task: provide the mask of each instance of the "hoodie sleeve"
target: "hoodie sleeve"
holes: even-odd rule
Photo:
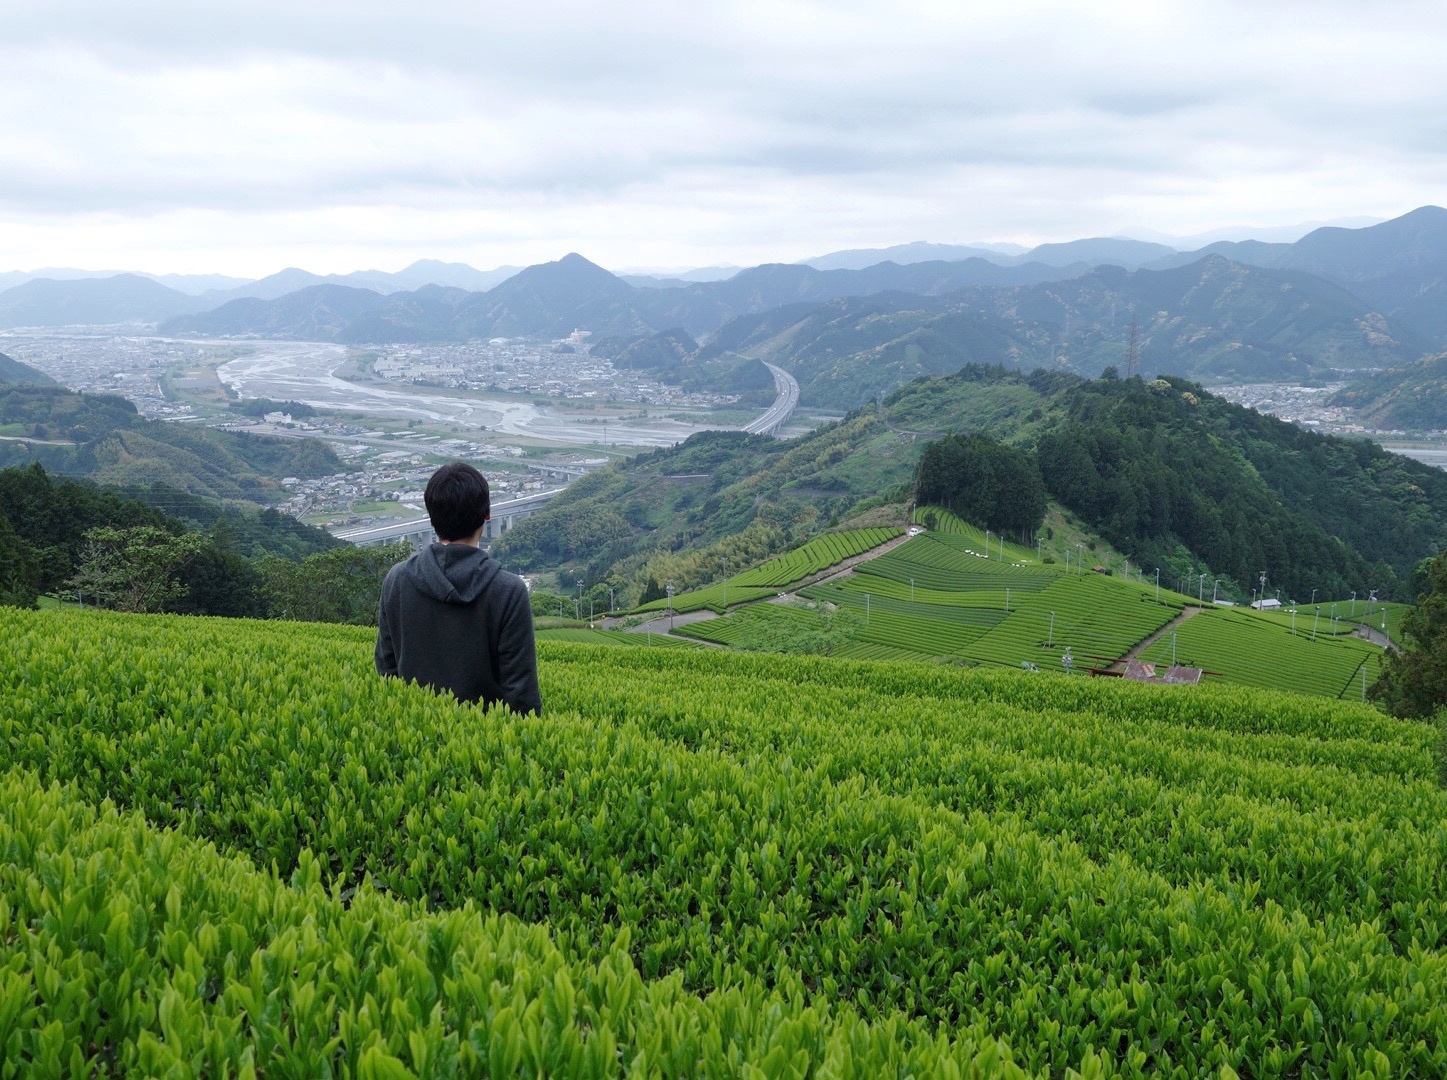
[[[388,599],[389,590],[387,586],[391,584],[390,574],[384,584],[379,602],[378,619],[378,634],[374,652],[374,661],[378,673],[383,676],[398,676],[397,658],[392,633]]]
[[[542,716],[542,701],[538,678],[532,612],[526,587],[518,587],[509,597],[498,636],[498,675],[502,696],[508,707],[519,713],[531,712]]]

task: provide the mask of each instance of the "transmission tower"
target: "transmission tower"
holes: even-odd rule
[[[1136,315],[1133,309],[1129,340],[1125,363],[1125,376],[1128,380],[1136,374],[1139,356],[1138,337],[1138,323]]]

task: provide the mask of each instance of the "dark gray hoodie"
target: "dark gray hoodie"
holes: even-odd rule
[[[529,594],[522,578],[504,571],[488,553],[470,545],[433,543],[392,568],[383,583],[379,613],[375,661],[378,672],[450,692],[463,701],[502,702],[515,711],[542,713]]]

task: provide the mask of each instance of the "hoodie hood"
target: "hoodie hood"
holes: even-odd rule
[[[499,570],[499,563],[482,550],[468,545],[435,543],[416,552],[405,564],[405,572],[421,592],[435,599],[452,604],[467,604],[475,601]]]

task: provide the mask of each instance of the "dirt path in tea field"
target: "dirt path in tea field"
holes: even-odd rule
[[[746,606],[753,603],[798,601],[797,590],[849,575],[855,566],[885,554],[913,538],[906,533],[807,577],[794,584],[788,592],[782,592],[777,595],[730,605],[730,609]],[[718,614],[708,608],[685,614],[676,613],[671,617],[664,615],[625,629],[633,633],[668,633],[671,627],[718,618]],[[606,618],[598,621],[605,628],[619,628],[623,618]]]
[[[1125,656],[1108,666],[1107,671],[1125,671],[1129,661],[1136,658],[1163,637],[1177,628],[1181,623],[1205,610],[1197,606],[1184,607],[1180,614],[1158,630],[1144,639],[1127,652]]]
[[[852,575],[854,567],[888,553],[914,537],[906,533],[868,550],[860,553],[793,584],[789,591],[769,600],[769,602],[792,601],[798,600],[798,591],[816,584],[826,583]]]
[[[1377,629],[1360,623],[1357,629],[1353,632],[1354,636],[1362,638],[1384,649],[1389,648],[1394,648],[1395,644],[1389,636]]]
[[[628,633],[655,633],[666,634],[674,627],[716,618],[717,614],[708,608],[686,613],[675,613],[671,616],[665,615],[637,625],[625,628]],[[614,620],[616,625],[620,620]]]

